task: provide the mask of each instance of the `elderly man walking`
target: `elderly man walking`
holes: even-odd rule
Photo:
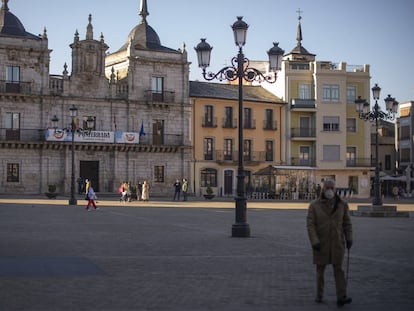
[[[349,250],[352,245],[352,226],[349,214],[349,208],[347,202],[343,201],[336,193],[335,180],[329,179],[324,182],[320,197],[310,203],[308,210],[307,221],[307,228],[309,239],[313,249],[313,262],[316,266],[317,278],[317,291],[315,301],[319,303],[323,301],[324,283],[324,273],[327,265],[332,263],[333,267],[336,289],[337,301],[337,305],[340,306],[351,303],[352,299],[347,296],[347,286],[342,265],[344,260],[345,250],[345,246]]]

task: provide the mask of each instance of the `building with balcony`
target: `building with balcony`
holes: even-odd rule
[[[216,195],[225,196],[233,196],[236,192],[238,160],[238,85],[190,81],[190,98],[193,109],[192,115],[193,159],[191,167],[193,186],[197,195],[203,195],[207,186],[211,187]],[[283,108],[286,104],[277,97],[259,86],[243,86],[243,129],[244,133],[243,152],[246,188],[248,193],[256,192],[259,188],[268,187],[269,181],[255,178],[254,173],[270,165],[280,164],[283,158],[284,130]]]
[[[72,53],[71,73],[65,63],[62,75],[53,75],[49,73],[50,51],[46,28],[39,37],[27,32],[22,23],[10,10],[10,1],[3,1],[0,17],[0,193],[44,193],[50,184],[56,185],[59,193],[68,194],[71,186],[72,161],[76,178],[90,179],[97,192],[114,192],[123,180],[135,183],[149,180],[152,194],[162,195],[171,192],[171,186],[177,178],[190,178],[191,150],[189,136],[191,112],[189,98],[189,64],[185,48],[173,49],[163,46],[156,32],[148,23],[147,0],[142,0],[137,24],[126,37],[125,44],[113,53],[107,54],[108,47],[102,34],[96,39],[90,14],[84,38],[76,30],[71,47]],[[71,118],[70,111],[75,106],[79,114]],[[74,155],[72,159],[72,131],[73,135]],[[90,120],[93,128],[86,128]]]
[[[285,57],[275,85],[262,85],[267,89],[288,103],[284,108],[286,140],[286,148],[283,156],[286,160],[286,167],[280,166],[276,168],[276,187],[288,192],[294,197],[312,197],[317,185],[322,183],[325,178],[334,178],[342,196],[370,197],[370,176],[373,169],[371,162],[370,124],[359,119],[358,115],[355,111],[355,100],[359,95],[363,98],[370,98],[370,73],[368,65],[356,66],[348,66],[345,62],[335,63],[328,61],[318,61],[315,54],[310,53],[302,44],[302,36],[301,17],[299,16],[297,35],[297,44]]]
[[[396,138],[397,156],[397,170],[398,174],[405,176],[406,190],[405,188],[406,193],[412,193],[414,189],[414,101],[410,101],[399,104],[399,116],[396,123],[396,130],[398,134]]]

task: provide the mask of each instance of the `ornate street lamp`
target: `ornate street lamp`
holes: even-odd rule
[[[74,143],[75,131],[84,131],[84,129],[77,127],[76,123],[76,119],[78,114],[77,106],[73,105],[69,108],[71,120],[71,128],[63,128],[62,131],[71,132],[71,189],[70,196],[68,204],[71,205],[77,205],[77,200],[75,196],[75,169],[74,150],[75,152]],[[87,119],[87,130],[91,130],[94,125],[94,119],[90,115]],[[57,124],[59,120],[56,115],[51,119],[55,132],[57,129]]]
[[[379,163],[378,158],[378,149],[379,143],[378,138],[379,120],[394,120],[398,109],[398,103],[394,98],[389,95],[384,99],[386,106],[386,112],[382,111],[378,105],[378,101],[380,97],[380,93],[381,89],[376,83],[372,89],[373,97],[375,104],[372,111],[370,110],[370,106],[368,102],[360,96],[355,101],[356,110],[359,114],[359,118],[365,121],[375,122],[376,131],[375,134],[375,148],[376,152],[375,163],[374,191],[374,197],[372,203],[373,206],[383,206],[382,197],[380,191]]]
[[[206,72],[206,68],[210,66],[210,59],[212,48],[203,37],[201,41],[195,48],[197,55],[199,67],[203,70],[203,77],[208,81],[215,79],[222,81],[224,80],[231,81],[238,79],[238,137],[238,165],[237,188],[237,194],[235,198],[236,221],[232,228],[232,237],[250,237],[250,228],[247,222],[246,197],[244,180],[245,174],[243,164],[243,79],[249,82],[256,81],[260,83],[265,81],[271,83],[276,82],[277,75],[275,71],[280,70],[282,57],[285,51],[278,47],[278,43],[274,43],[274,46],[267,52],[269,57],[269,65],[271,74],[264,74],[258,70],[249,66],[249,60],[245,58],[242,49],[246,42],[248,24],[243,21],[241,16],[237,16],[237,20],[232,26],[235,43],[239,50],[237,57],[233,57],[231,61],[232,66],[227,66],[223,68],[216,73]]]

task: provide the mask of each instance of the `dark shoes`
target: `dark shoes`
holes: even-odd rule
[[[352,298],[350,297],[345,296],[337,300],[337,306],[340,307],[344,306],[346,304],[350,304],[352,302]]]

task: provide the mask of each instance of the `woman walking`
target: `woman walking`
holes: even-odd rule
[[[95,201],[97,198],[97,197],[94,191],[92,186],[90,184],[87,194],[88,199],[88,203],[86,207],[86,210],[88,210],[88,212],[91,205],[93,206],[96,211],[99,208],[96,205]]]

